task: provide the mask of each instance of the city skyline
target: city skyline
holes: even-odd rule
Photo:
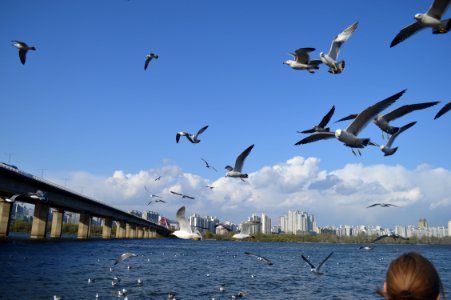
[[[150,199],[144,186],[167,202],[151,203],[152,208],[173,219],[178,208],[185,205],[187,211],[239,221],[257,210],[280,216],[289,210],[305,209],[329,224],[407,224],[420,218],[427,218],[432,225],[449,221],[451,204],[451,167],[449,129],[451,112],[434,121],[434,116],[450,99],[448,79],[449,61],[439,60],[431,71],[425,62],[445,55],[451,44],[450,34],[435,35],[426,29],[390,49],[390,42],[416,13],[426,11],[431,3],[418,1],[379,2],[370,8],[360,1],[324,3],[292,1],[273,3],[198,1],[191,3],[182,2],[112,1],[40,2],[26,0],[0,2],[2,69],[3,124],[0,128],[1,146],[0,160],[124,211],[145,209]],[[306,136],[297,132],[313,127],[334,106],[335,112],[328,126],[333,130],[346,127],[348,123],[334,123],[340,118],[359,111],[405,89],[405,94],[385,111],[409,104],[440,100],[436,106],[410,113],[393,122],[394,127],[418,122],[396,139],[398,152],[386,158],[377,147],[367,146],[358,157],[335,139],[297,146],[293,145]],[[334,37],[356,21],[359,26],[342,47],[339,57],[347,62],[342,74],[329,74],[327,66],[321,64],[315,74],[294,70],[283,64],[297,48],[312,47],[311,58],[315,59],[329,48]],[[233,165],[237,156],[250,145],[255,145],[242,168],[250,177],[244,181],[224,177],[226,165]],[[378,128],[371,123],[358,134],[380,144],[386,142]],[[184,138],[176,143],[176,133],[182,131],[194,133],[208,124],[208,128],[199,137],[201,143],[193,144]],[[26,64],[22,64],[12,40],[19,40],[37,48],[28,52]],[[159,55],[144,70],[146,56],[151,52]],[[196,199],[179,199],[169,191],[187,194]],[[366,207],[380,202],[393,204],[400,207]],[[317,14],[298,14],[303,11],[320,11],[321,23]],[[215,168],[208,169],[202,159]]]

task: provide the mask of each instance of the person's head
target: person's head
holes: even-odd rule
[[[442,286],[439,275],[432,263],[421,255],[415,252],[409,252],[403,254],[391,262],[387,271],[386,277],[383,290],[378,290],[378,293],[387,299],[392,300],[405,300],[410,299],[435,300],[440,299],[440,295]]]

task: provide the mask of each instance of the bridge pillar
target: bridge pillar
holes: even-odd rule
[[[9,230],[10,216],[11,218],[12,203],[7,202],[0,198],[0,238],[8,236]]]
[[[112,222],[111,218],[107,217],[104,218],[104,223],[102,227],[102,237],[103,239],[107,239],[111,238],[111,234]]]
[[[80,218],[79,222],[77,238],[80,239],[84,239],[88,238],[89,234],[89,230],[91,221],[91,216],[88,214],[84,213],[80,213]]]
[[[154,230],[150,230],[150,237],[152,238],[156,238],[156,231]]]
[[[148,237],[149,239],[149,228],[144,228],[143,231],[143,237],[147,239]]]
[[[137,236],[136,229],[136,225],[130,225],[130,238],[135,239]]]
[[[137,238],[142,239],[144,236],[143,228],[141,227],[137,227]]]
[[[62,228],[64,211],[62,209],[58,209],[54,208],[52,214],[52,219],[51,232],[50,237],[53,238],[60,238],[62,233]]]
[[[34,239],[41,239],[45,238],[48,219],[49,206],[45,204],[38,202],[35,205],[31,231],[31,238]]]
[[[119,221],[116,230],[116,238],[126,238],[126,223],[123,221]]]

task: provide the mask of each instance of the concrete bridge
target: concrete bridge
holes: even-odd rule
[[[89,198],[27,173],[7,164],[0,163],[0,238],[8,236],[11,215],[12,203],[7,201],[14,195],[21,194],[14,200],[35,205],[31,231],[31,239],[38,239],[46,238],[50,207],[52,210],[52,221],[50,233],[50,237],[55,238],[61,237],[64,212],[78,213],[80,217],[77,238],[84,239],[89,237],[91,221],[92,217],[103,218],[102,237],[107,239],[112,237],[112,224],[116,221],[116,238],[150,238],[158,236],[167,236],[171,233],[167,228]],[[31,194],[39,190],[45,192],[45,197],[37,197]]]

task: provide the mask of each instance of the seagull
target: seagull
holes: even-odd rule
[[[313,74],[315,70],[319,69],[318,65],[322,63],[321,60],[311,60],[310,62],[309,53],[315,50],[315,48],[300,48],[296,50],[295,49],[295,53],[290,53],[288,54],[292,55],[295,60],[287,60],[282,63],[285,64],[291,67],[292,69],[297,70],[306,70],[310,73]]]
[[[19,57],[22,64],[25,64],[26,60],[26,55],[29,50],[31,50],[35,51],[36,49],[35,47],[31,47],[26,44],[26,43],[19,41],[14,40],[11,42],[15,43],[12,45],[18,49],[19,49]]]
[[[216,168],[209,164],[205,159],[201,158],[202,162],[203,160],[207,168],[211,169],[217,172]]]
[[[39,200],[43,202],[47,202],[48,200],[46,196],[46,193],[41,190],[37,190],[36,192],[31,192],[27,193],[27,196],[33,199]]]
[[[160,196],[153,194],[148,190],[146,186],[144,186],[144,189],[148,192],[150,197],[153,198],[162,198]]]
[[[215,188],[214,186],[206,185],[206,187],[212,190]]]
[[[325,65],[329,66],[328,72],[332,74],[340,74],[344,70],[345,66],[345,60],[337,61],[340,49],[344,42],[346,42],[357,28],[359,22],[355,22],[338,35],[333,40],[328,54],[320,52],[320,59]]]
[[[393,204],[385,203],[376,203],[371,205],[370,205],[365,208],[369,208],[374,207],[376,206],[387,207],[400,207],[398,206]]]
[[[332,106],[332,107],[326,115],[324,116],[319,124],[314,126],[310,129],[302,131],[298,131],[298,133],[302,133],[307,134],[305,133],[324,132],[329,132],[330,130],[330,128],[326,127],[331,118],[334,113],[335,109],[335,106]]]
[[[434,101],[432,102],[428,102],[413,104],[405,105],[397,108],[383,115],[379,115],[374,118],[373,122],[384,132],[391,135],[397,132],[400,128],[392,126],[389,123],[394,120],[414,111],[424,109],[435,105],[439,103],[439,101]],[[352,114],[337,121],[337,122],[354,119],[358,115]]]
[[[208,127],[208,125],[203,127],[197,132],[198,133],[194,135],[190,133],[182,131],[177,133],[176,136],[176,142],[178,143],[180,139],[181,136],[186,136],[187,139],[192,143],[199,143],[200,141],[198,138],[198,136],[204,132]]]
[[[384,154],[384,156],[388,156],[392,155],[397,151],[398,147],[391,148],[394,141],[398,136],[400,134],[404,131],[416,124],[416,121],[407,124],[398,129],[395,133],[391,135],[386,145],[379,145],[375,143],[370,141],[369,145],[378,146],[380,149]]]
[[[451,19],[441,20],[442,15],[443,15],[449,6],[450,0],[435,0],[431,6],[425,14],[418,13],[414,16],[415,22],[407,26],[400,31],[395,37],[391,43],[389,47],[393,47],[411,36],[422,29],[429,27],[433,29],[432,34],[442,34],[446,33],[450,30],[451,26]]]
[[[368,251],[374,249],[374,247],[370,245],[365,245],[367,246],[360,246],[359,249],[367,250]]]
[[[246,221],[248,222],[244,222],[241,226],[241,230],[240,232],[233,235],[232,238],[240,240],[253,237],[250,233],[251,229],[251,227],[257,225],[261,223],[257,221]]]
[[[249,252],[244,252],[246,255],[255,257],[258,260],[262,262],[267,264],[268,265],[273,265],[273,263],[268,259],[262,256],[257,255]]]
[[[201,239],[201,235],[197,232],[193,232],[193,231],[186,218],[185,217],[185,206],[181,206],[183,207],[179,208],[176,214],[176,218],[179,224],[180,229],[175,231],[171,234],[176,236],[177,238],[184,239],[194,239],[196,240]]]
[[[434,118],[435,119],[439,118],[440,117],[444,114],[450,110],[451,110],[451,102],[450,102],[445,105],[445,106],[441,108]]]
[[[405,240],[409,240],[409,238],[405,238],[397,234],[392,233],[389,235],[386,234],[379,236],[370,243],[374,243],[380,240],[387,238],[393,238],[394,240],[401,239]]]
[[[246,149],[237,157],[234,168],[233,168],[229,165],[228,164],[225,168],[228,172],[226,173],[226,177],[247,178],[248,178],[248,174],[244,173],[242,173],[242,169],[244,162],[244,161],[251,151],[255,145],[251,145]]]
[[[333,251],[317,266],[319,267],[315,267],[307,258],[302,255],[301,254],[302,259],[310,265],[311,269],[310,271],[315,274],[318,275],[322,275],[324,274],[319,271],[321,267],[330,257],[334,253]]]
[[[5,201],[9,203],[14,203],[16,199],[20,196],[22,196],[22,194],[14,194],[12,197],[8,198],[4,198]]]
[[[383,100],[367,108],[360,112],[350,125],[345,129],[338,129],[334,132],[325,132],[315,133],[297,142],[295,145],[300,145],[324,139],[336,138],[352,149],[353,154],[356,155],[354,148],[364,148],[370,142],[370,138],[360,138],[357,136],[361,130],[363,130],[372,119],[378,114],[392,104],[403,95],[406,90],[404,90]],[[361,155],[360,151],[357,149],[357,152]]]
[[[157,55],[153,53],[150,53],[146,55],[145,65],[144,66],[144,70],[146,70],[149,64],[152,59],[158,59],[158,55]]]
[[[115,265],[124,260],[131,257],[136,257],[137,255],[135,253],[127,252],[125,253],[124,253],[117,257],[117,258],[114,263],[114,265]]]
[[[193,197],[180,193],[172,191],[170,191],[172,194],[177,195],[183,197],[181,198],[195,199],[195,197]]]
[[[162,176],[159,176],[155,178],[154,181],[156,181],[160,180]]]

